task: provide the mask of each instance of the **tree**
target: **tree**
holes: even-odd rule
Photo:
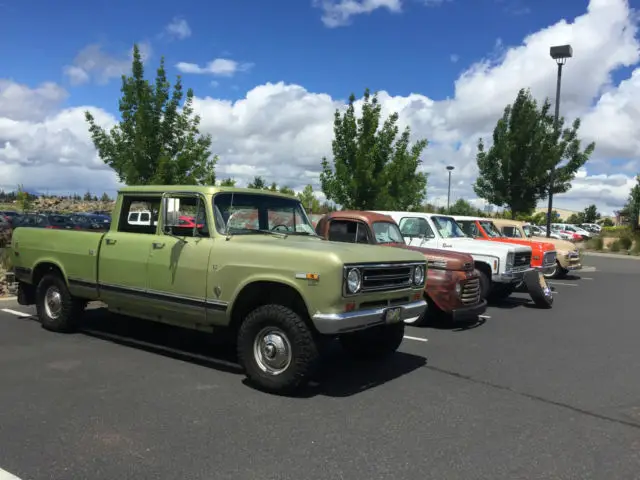
[[[236,185],[236,180],[231,178],[226,178],[228,179],[224,179],[220,182],[220,186],[231,187],[235,187]]]
[[[321,187],[327,198],[349,209],[373,209],[406,210],[420,207],[426,195],[427,175],[416,171],[421,163],[420,156],[427,145],[427,140],[420,140],[410,145],[410,128],[406,128],[396,141],[399,130],[397,125],[398,114],[394,113],[381,125],[381,107],[376,94],[371,95],[368,88],[364,93],[361,118],[355,118],[355,95],[351,94],[346,112],[342,116],[337,109],[334,116],[334,138],[332,142],[332,166],[325,156],[322,160],[322,171],[320,175]]]
[[[308,183],[305,187],[302,192],[298,194],[298,198],[301,202],[308,213],[320,213],[321,206],[319,201],[314,194],[312,185]]]
[[[550,112],[551,104],[547,98],[539,109],[529,90],[521,89],[512,105],[507,105],[493,132],[493,144],[487,151],[481,138],[478,143],[477,161],[479,174],[474,186],[475,194],[492,204],[509,208],[514,219],[519,213],[530,213],[534,210],[538,200],[547,198],[549,191],[551,167],[555,167],[553,190],[554,194],[564,193],[568,191],[578,169],[585,164],[594,150],[596,143],[590,143],[583,151],[578,136],[580,120],[576,119],[570,128],[564,128],[564,119],[560,118],[556,129],[554,117]]]
[[[26,191],[22,185],[19,185],[16,196],[16,200],[18,208],[24,213],[29,211],[32,206],[32,196]]]
[[[111,200],[110,196],[105,192],[106,193],[103,193],[100,199],[101,202],[110,202]]]
[[[584,221],[580,223],[595,223],[601,218],[601,214],[597,210],[596,204],[592,204],[585,208],[583,214]]]
[[[87,111],[85,115],[91,137],[100,157],[104,163],[114,169],[120,180],[128,184],[215,184],[215,166],[218,158],[210,152],[212,140],[210,135],[199,135],[200,116],[194,114],[192,89],[187,89],[185,102],[179,111],[184,94],[181,77],[177,78],[171,93],[164,66],[164,56],[160,61],[154,85],[144,78],[144,67],[138,46],[134,44],[131,76],[122,76],[121,97],[119,104],[121,121],[108,131],[97,125],[92,114]]]
[[[601,226],[604,227],[613,227],[614,225],[614,223],[610,218],[606,217],[602,220]]]
[[[585,221],[585,217],[584,212],[577,212],[579,213],[574,213],[572,214],[566,219],[566,223],[573,224],[577,224],[586,223]]]
[[[295,196],[295,192],[290,188],[286,186],[283,186],[279,188],[279,192],[283,194],[294,196]]]
[[[634,230],[638,229],[639,225],[640,209],[640,173],[636,177],[636,184],[631,188],[627,202],[624,208],[620,213],[629,219],[631,225]]]
[[[84,194],[83,199],[83,201],[91,201],[93,197],[90,191],[88,191]]]
[[[247,185],[247,188],[253,189],[264,190],[268,189],[266,182],[264,178],[260,176],[255,176],[253,181]]]
[[[460,197],[454,204],[450,206],[449,211],[450,215],[475,216],[484,216],[484,213],[478,209],[474,207],[468,202]]]

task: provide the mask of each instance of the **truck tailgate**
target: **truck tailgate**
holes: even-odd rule
[[[58,266],[68,280],[76,280],[93,284],[97,284],[97,270],[99,250],[104,232],[79,231],[70,230],[18,227],[13,234],[12,247],[18,256],[15,260],[15,265],[29,269],[33,269],[43,262],[52,263]]]

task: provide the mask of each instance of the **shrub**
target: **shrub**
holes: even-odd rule
[[[620,241],[618,238],[617,240],[613,241],[610,246],[610,251],[615,252],[619,252],[621,248]]]
[[[632,250],[632,253],[636,255],[640,255],[640,239],[639,241],[636,237],[636,240]]]
[[[628,226],[616,226],[612,227],[602,227],[602,234],[613,237],[618,237],[632,234],[631,228]]]
[[[602,237],[599,236],[591,238],[587,243],[586,246],[588,249],[595,250],[603,250],[604,246],[604,242]]]
[[[633,244],[633,240],[631,236],[626,235],[621,237],[618,241],[620,246],[623,250],[629,250]]]

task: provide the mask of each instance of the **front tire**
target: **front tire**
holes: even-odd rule
[[[360,331],[344,334],[340,338],[340,342],[343,348],[353,357],[359,359],[377,359],[386,357],[396,352],[403,340],[406,325],[402,322],[397,324],[377,326]]]
[[[550,288],[546,283],[544,276],[540,272],[534,271],[526,273],[524,280],[530,295],[535,305],[540,308],[548,309],[552,307],[554,298]]]
[[[36,290],[36,310],[41,323],[42,327],[50,331],[67,333],[76,330],[81,316],[86,305],[84,301],[74,298],[69,291],[65,282],[61,276],[57,274],[46,274],[40,281]]]
[[[292,310],[281,305],[270,304],[258,307],[247,316],[240,326],[237,345],[239,361],[249,380],[259,388],[267,392],[283,394],[291,394],[305,385],[317,367],[319,356],[318,346],[311,330],[300,316]]]

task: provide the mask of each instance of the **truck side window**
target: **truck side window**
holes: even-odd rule
[[[151,215],[156,220],[160,207],[161,199],[161,195],[152,196],[124,195],[117,228],[117,232],[148,234],[152,235],[156,233],[157,221],[151,221]],[[146,221],[142,219],[146,216]]]
[[[479,233],[476,223],[473,221],[458,221],[457,223],[460,225],[464,233],[469,236],[474,238],[478,238],[480,236]]]
[[[355,221],[331,220],[329,226],[329,231],[328,240],[349,243],[363,243],[368,244],[370,243],[367,226]]]
[[[424,218],[414,217],[405,217],[401,219],[399,226],[402,235],[406,237],[418,237],[423,235],[427,238],[436,238],[429,224]]]
[[[210,237],[206,213],[206,206],[202,199],[197,195],[191,196],[179,196],[167,198],[168,210],[167,218],[163,220],[164,226],[169,227],[172,234],[181,237]]]
[[[515,238],[521,238],[520,232],[519,232],[517,228],[513,226],[507,226],[503,227],[503,233],[506,237]]]

